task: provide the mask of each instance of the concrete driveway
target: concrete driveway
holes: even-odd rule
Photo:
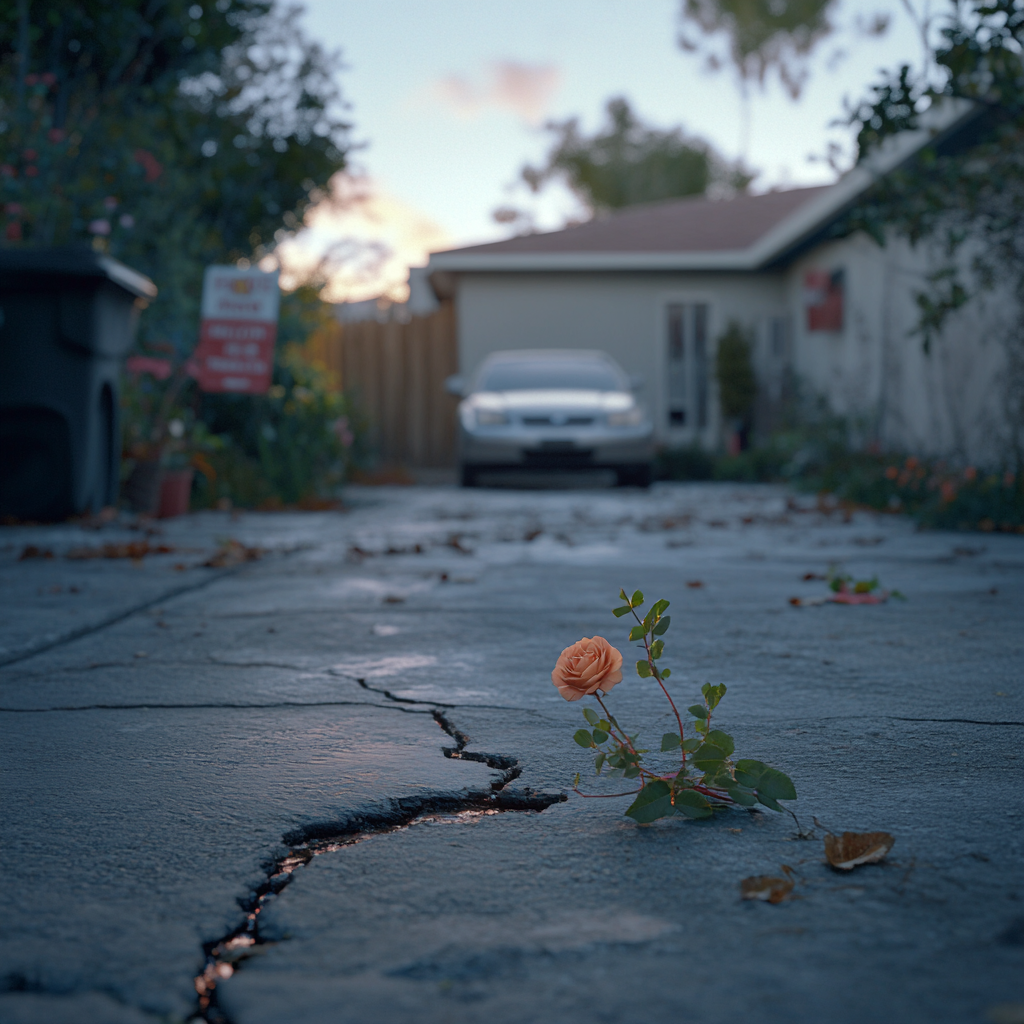
[[[819,508],[778,488],[660,484],[650,492],[352,488],[348,513],[193,516],[163,524],[160,535],[124,527],[5,528],[0,534],[0,721],[3,725],[5,891],[0,949],[0,1019],[13,1022],[297,1021],[512,1022],[1024,1022],[1024,613],[1024,538],[917,532],[903,519]],[[592,792],[615,792],[615,782],[586,781],[591,759],[570,738],[583,719],[551,686],[550,670],[560,650],[582,636],[605,635],[632,661],[624,623],[609,614],[621,586],[673,601],[666,660],[682,704],[692,703],[704,681],[729,685],[717,722],[736,737],[738,754],[778,765],[795,780],[799,821],[768,811],[726,810],[701,823],[676,818],[641,827],[622,815],[628,799],[583,800],[570,791],[577,770]],[[900,590],[908,600],[867,607],[791,606],[790,598],[823,596],[830,563]],[[823,831],[891,831],[897,842],[884,862],[838,874],[823,861]],[[618,718],[655,739],[669,727],[652,683],[628,678],[609,698]],[[786,864],[797,881],[790,898],[776,905],[739,899],[743,877],[781,873]]]

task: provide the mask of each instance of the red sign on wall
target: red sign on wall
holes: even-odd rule
[[[831,273],[824,271],[807,271],[804,276],[804,302],[807,314],[807,331],[839,331],[843,330],[844,282],[843,270]]]
[[[234,267],[209,267],[205,273],[199,343],[193,355],[191,371],[204,392],[265,393],[271,384],[279,305],[278,275],[257,270],[244,270]]]

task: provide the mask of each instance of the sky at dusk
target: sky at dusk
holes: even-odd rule
[[[588,132],[599,126],[607,99],[624,95],[643,119],[662,128],[678,125],[710,142],[729,159],[739,157],[743,132],[742,99],[732,71],[709,72],[701,55],[685,52],[677,45],[679,0],[354,0],[307,0],[300,19],[307,34],[329,49],[341,49],[346,67],[339,76],[359,150],[352,154],[352,167],[366,177],[345,201],[314,214],[305,243],[307,256],[344,237],[378,242],[377,259],[336,277],[329,297],[359,299],[386,292],[399,296],[407,265],[423,263],[429,250],[505,237],[510,230],[491,219],[494,208],[510,203],[533,208],[539,227],[556,228],[579,209],[566,189],[550,187],[539,201],[515,183],[523,163],[539,163],[549,144],[543,122],[578,116]],[[836,14],[837,31],[818,48],[801,98],[794,102],[776,80],[751,92],[747,163],[759,171],[753,190],[830,182],[835,174],[822,158],[832,140],[849,152],[850,130],[830,126],[843,112],[844,98],[861,96],[880,68],[907,62],[920,66],[923,54],[917,30],[898,0],[843,0]],[[890,29],[879,39],[863,30],[877,12],[891,16]]]

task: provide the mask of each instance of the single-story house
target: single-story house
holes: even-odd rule
[[[665,445],[720,445],[724,429],[715,392],[715,346],[730,321],[738,321],[753,341],[753,362],[759,381],[758,421],[763,429],[777,420],[788,380],[807,398],[824,397],[833,411],[859,421],[887,447],[986,461],[993,458],[1000,410],[994,395],[1004,352],[996,337],[1005,302],[975,300],[958,313],[927,355],[915,330],[919,313],[914,294],[922,289],[937,254],[895,238],[883,248],[862,232],[837,236],[839,221],[879,178],[912,159],[923,146],[951,141],[977,116],[971,104],[951,102],[931,111],[925,127],[897,135],[834,184],[716,200],[701,197],[645,204],[565,230],[533,234],[432,254],[427,270],[435,293],[456,303],[460,373],[471,375],[490,352],[519,348],[582,348],[603,350],[646,382],[640,394],[653,414],[658,441]]]

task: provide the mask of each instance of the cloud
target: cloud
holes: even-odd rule
[[[281,268],[281,286],[288,289],[315,277],[325,281],[323,297],[330,302],[357,301],[385,296],[397,302],[406,299],[408,267],[425,264],[430,252],[452,244],[448,233],[420,211],[392,195],[371,178],[336,175],[329,195],[324,196],[305,215],[303,229],[281,241],[274,255]]]
[[[488,107],[507,110],[529,123],[538,123],[544,116],[561,80],[561,71],[554,64],[534,65],[511,61],[496,61],[489,64],[480,78],[475,80],[459,75],[447,75],[436,81],[431,90],[434,99],[453,109],[458,116],[468,118],[477,116]]]

